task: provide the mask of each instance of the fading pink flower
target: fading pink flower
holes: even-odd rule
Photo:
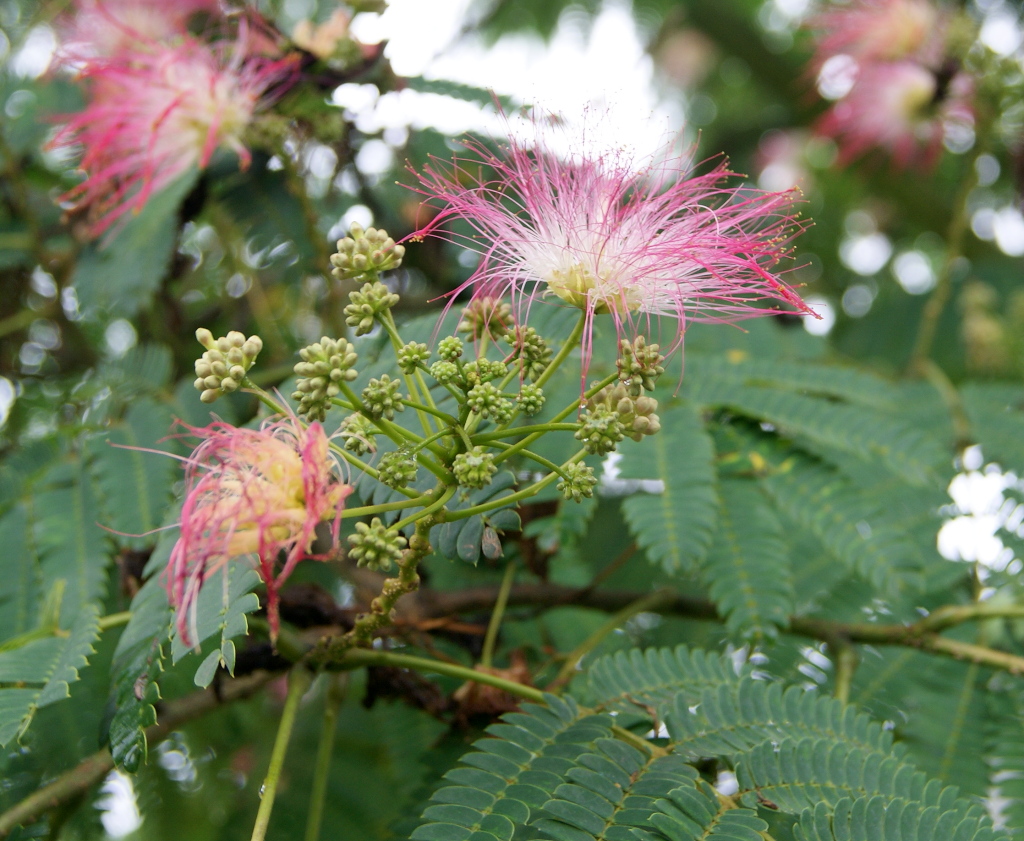
[[[662,315],[675,319],[676,345],[680,344],[688,321],[730,322],[784,311],[758,302],[780,302],[801,313],[811,310],[773,271],[800,227],[793,212],[794,191],[769,193],[728,184],[732,175],[721,162],[703,174],[694,174],[689,159],[668,150],[660,162],[638,169],[625,151],[560,158],[541,134],[533,150],[513,139],[498,157],[475,143],[468,146],[472,156],[447,165],[435,161],[420,173],[421,193],[444,204],[442,211],[414,236],[436,235],[459,241],[482,256],[474,275],[450,294],[452,298],[468,290],[473,298],[509,295],[521,323],[536,298],[555,299],[585,310],[584,367],[589,363],[594,315],[610,314],[619,333],[635,334]],[[464,237],[438,228],[442,223],[455,218],[466,221],[476,234]]]
[[[820,133],[835,138],[840,148],[839,163],[844,164],[875,149],[887,150],[896,165],[927,167],[934,164],[941,151],[944,134],[948,125],[954,123],[970,125],[973,112],[969,104],[969,79],[958,75],[940,91],[940,80],[932,71],[914,62],[903,62],[865,65],[858,70],[856,80],[850,92],[830,109],[819,122],[817,128]]]
[[[234,557],[254,556],[267,590],[267,610],[272,636],[279,628],[278,592],[299,561],[305,558],[324,559],[311,553],[317,524],[330,521],[332,538],[336,543],[344,501],[352,489],[338,479],[323,428],[316,422],[304,430],[294,417],[266,424],[259,430],[239,428],[219,422],[204,428],[188,428],[202,440],[186,463],[186,495],[182,510],[180,536],[172,550],[168,570],[168,588],[172,604],[177,610],[177,631],[183,641],[195,643],[195,608],[202,583]]]
[[[225,147],[237,153],[244,168],[251,158],[241,139],[268,89],[293,73],[293,61],[247,56],[245,33],[237,42],[209,45],[190,38],[171,46],[122,53],[116,57],[88,62],[82,73],[90,88],[90,104],[58,133],[51,145],[59,147],[81,145],[84,151],[81,166],[87,178],[63,197],[89,208],[93,220],[92,233],[97,236],[130,211],[142,208],[149,196],[194,167],[205,168],[215,150]]]
[[[946,16],[929,0],[854,0],[846,6],[830,9],[812,18],[807,25],[817,34],[817,47],[815,64],[819,66],[835,55],[847,55],[862,63],[880,61],[886,62],[909,58],[932,62],[940,58]]]
[[[200,17],[216,18],[221,15],[220,0],[78,0],[74,5],[74,13],[67,18],[63,38],[64,45],[62,51],[65,58],[82,60],[98,56],[110,56],[145,45],[158,45],[186,35],[190,22]]]

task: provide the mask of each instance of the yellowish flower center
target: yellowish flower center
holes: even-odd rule
[[[594,313],[603,314],[615,311],[624,312],[640,310],[642,303],[641,291],[634,285],[618,285],[608,283],[605,279],[597,277],[587,268],[578,262],[568,270],[557,269],[552,271],[547,279],[549,290],[571,305],[583,309],[593,307]]]

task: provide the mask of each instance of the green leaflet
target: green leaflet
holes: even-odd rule
[[[146,534],[161,525],[168,504],[170,489],[181,467],[172,457],[145,451],[141,449],[159,449],[159,441],[167,436],[173,422],[173,414],[166,407],[151,400],[143,399],[133,404],[122,421],[114,426],[106,440],[96,439],[91,443],[95,456],[92,467],[102,494],[106,514],[104,525],[114,531],[118,542],[136,548],[154,543],[154,538]]]
[[[728,381],[750,386],[771,386],[796,392],[837,398],[893,414],[900,409],[902,398],[899,388],[887,381],[858,369],[829,365],[773,359],[752,358],[743,351],[712,355],[687,353],[687,383],[693,385],[693,380],[699,381],[702,387],[711,388],[713,383]]]
[[[588,672],[589,693],[602,708],[641,713],[645,707],[653,708],[661,721],[673,710],[678,698],[685,698],[691,703],[697,703],[704,689],[738,684],[739,678],[730,659],[721,655],[681,645],[673,649],[666,648],[632,649],[595,660]]]
[[[788,623],[789,616],[794,612],[794,593],[788,548],[782,537],[782,526],[755,483],[749,480],[723,480],[719,489],[722,501],[719,517],[719,527],[712,547],[702,566],[702,576],[709,586],[711,595],[731,634],[749,639],[774,638]]]
[[[88,248],[78,262],[71,279],[83,311],[101,309],[123,316],[130,316],[146,307],[166,274],[176,244],[178,229],[176,222],[179,206],[198,181],[198,171],[194,168],[151,196],[138,212],[126,214],[124,226],[116,229],[115,234]]]
[[[920,432],[898,416],[857,405],[839,403],[775,389],[701,377],[687,377],[684,387],[685,395],[697,404],[724,407],[778,427],[782,434],[806,437],[817,445],[879,460],[908,482],[924,485],[938,482],[952,454],[946,452],[937,440]]]
[[[762,831],[769,827],[752,809],[731,808],[719,800],[711,786],[702,780],[696,786],[676,788],[656,804],[659,811],[650,818],[650,822],[670,841],[763,841]]]
[[[1024,398],[1018,385],[979,383],[968,383],[963,387],[961,395],[964,407],[970,419],[973,432],[982,446],[985,461],[997,461],[1006,469],[1024,471]]]
[[[899,831],[950,827],[957,841],[993,841],[1009,837],[994,830],[983,808],[909,763],[889,731],[853,707],[795,686],[788,689],[750,673],[736,674],[729,658],[681,648],[628,652],[600,659],[592,667],[590,693],[624,713],[646,702],[671,710],[667,720],[671,753],[659,759],[615,738],[607,718],[582,716],[570,698],[549,698],[550,709],[531,706],[487,731],[495,738],[483,739],[446,778],[455,785],[439,789],[424,816],[431,821],[414,832],[413,839],[510,839],[525,826],[554,841],[693,841],[710,839],[756,841],[767,826],[754,811],[764,805],[800,819],[804,841],[888,841],[890,834],[857,835],[867,826],[888,834],[890,823],[877,824],[876,812],[900,814]],[[724,759],[736,769],[741,809],[720,799],[687,763],[708,758]]]
[[[698,773],[679,756],[654,757],[616,739],[600,739],[595,742],[594,751],[577,757],[575,765],[563,775],[566,781],[558,786],[531,823],[543,836],[560,841],[577,841],[643,839],[655,840],[653,815],[657,810],[661,793],[676,786],[694,787]]]
[[[165,585],[158,574],[153,574],[145,583],[131,602],[132,615],[118,642],[111,668],[112,679],[111,700],[114,712],[106,735],[115,764],[129,772],[134,772],[145,760],[147,752],[144,728],[156,723],[155,703],[160,696],[156,681],[163,668],[164,644],[169,637],[172,614],[167,598]],[[154,558],[168,552],[173,541],[165,538],[154,554]]]
[[[939,806],[922,807],[920,803],[903,799],[877,796],[854,799],[842,798],[832,810],[823,802],[803,813],[800,823],[795,829],[797,841],[939,841],[993,841],[1008,838],[1006,834],[985,825],[984,817],[962,810],[943,811]]]
[[[912,580],[919,572],[920,553],[907,539],[897,522],[888,521],[875,496],[869,491],[858,488],[834,469],[805,457],[795,456],[782,468],[763,480],[762,486],[778,509],[789,519],[811,532],[833,556],[879,588],[901,580]]]
[[[444,778],[451,784],[437,790],[422,817],[427,821],[412,833],[412,841],[456,841],[472,837],[511,841],[516,826],[527,824],[532,810],[542,807],[582,754],[592,752],[596,743],[611,736],[611,722],[607,716],[583,716],[573,700],[548,696],[548,707],[524,705],[523,712],[505,716],[502,723],[488,728],[489,737],[476,742],[473,750],[462,758],[463,765],[448,772]]]
[[[26,731],[37,709],[69,697],[69,685],[79,679],[78,670],[86,666],[99,632],[99,611],[94,605],[86,605],[67,631],[42,629],[24,635],[24,641],[8,640],[0,654],[0,746],[6,745]]]
[[[713,539],[718,502],[715,492],[715,475],[713,446],[696,408],[690,403],[678,403],[666,408],[661,416],[663,426],[659,433],[640,442],[626,441],[620,446],[621,459],[620,470],[622,479],[660,480],[664,486],[660,494],[637,493],[624,500],[623,509],[631,531],[652,562],[659,563],[669,572],[691,568],[705,557]]]
[[[62,463],[56,463],[34,487],[31,501],[25,508],[31,512],[32,528],[32,543],[29,547],[30,556],[21,562],[31,564],[31,552],[37,554],[40,588],[43,595],[50,592],[63,579],[64,587],[61,614],[61,623],[69,623],[77,617],[81,608],[99,601],[105,594],[107,583],[107,567],[111,560],[106,534],[100,526],[101,514],[96,492],[83,457],[76,454]]]
[[[925,808],[936,808],[939,812],[974,819],[978,828],[990,825],[982,805],[958,797],[958,789],[945,786],[893,756],[870,756],[862,749],[818,739],[785,739],[777,745],[766,743],[751,750],[736,767],[743,802],[752,805],[767,799],[783,811],[798,813],[822,804],[835,809],[842,799],[879,796],[891,800],[911,800]]]
[[[235,649],[232,638],[246,634],[248,627],[246,615],[259,608],[259,600],[252,591],[261,581],[259,574],[241,558],[227,563],[204,582],[197,600],[192,631],[194,645],[198,648],[206,639],[219,634],[219,647],[208,653],[194,676],[196,684],[204,687],[209,685],[218,667],[222,665],[230,672],[234,671]],[[195,649],[185,646],[175,631],[171,640],[172,663],[176,663]]]

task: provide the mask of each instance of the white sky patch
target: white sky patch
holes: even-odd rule
[[[827,335],[835,324],[836,316],[832,303],[823,297],[815,296],[808,296],[804,300],[812,310],[818,314],[820,318],[809,315],[803,315],[803,324],[808,333],[818,336]]]
[[[113,838],[122,838],[129,835],[141,826],[142,821],[131,779],[116,769],[109,774],[101,789],[102,796],[96,803],[96,807],[101,813],[100,818],[107,835]]]
[[[39,25],[30,30],[23,43],[13,57],[11,63],[11,69],[17,75],[23,78],[36,78],[42,75],[49,67],[56,48],[56,38],[52,29],[45,25]]]
[[[460,35],[469,5],[468,0],[392,0],[383,16],[360,15],[353,22],[353,35],[367,43],[388,39],[386,53],[398,75],[450,80],[487,89],[573,121],[588,108],[593,113],[609,112],[615,119],[585,121],[588,131],[603,134],[606,144],[636,149],[642,155],[663,146],[669,129],[677,129],[683,120],[679,106],[664,103],[657,96],[654,83],[655,69],[626,2],[606,2],[588,30],[582,16],[564,15],[548,44],[530,35],[508,34],[490,46],[475,34]],[[359,114],[364,131],[375,125],[394,125],[397,119],[416,128],[425,123],[455,134],[468,129],[500,131],[502,120],[465,104],[408,90],[380,97],[372,111]]]
[[[996,212],[992,220],[992,228],[996,244],[1007,256],[1019,256],[1024,255],[1024,216],[1016,206],[1006,206]]]
[[[917,295],[923,294],[931,290],[936,285],[936,276],[929,260],[923,252],[915,250],[901,252],[895,259],[892,266],[893,273],[897,281],[904,290],[910,294]]]
[[[877,232],[868,234],[847,237],[840,243],[839,256],[843,264],[858,274],[864,276],[874,275],[884,267],[892,254],[892,243],[884,234]]]

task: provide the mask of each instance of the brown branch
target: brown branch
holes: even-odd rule
[[[100,782],[115,766],[109,750],[104,749],[87,757],[78,764],[0,815],[0,838],[6,838],[16,827],[31,824],[44,813],[85,792]],[[186,723],[228,703],[250,697],[277,675],[272,672],[259,672],[222,684],[218,692],[208,689],[168,703],[161,710],[159,723],[146,729],[146,741],[152,745],[164,740],[174,731]]]
[[[1024,612],[1021,606],[991,606],[982,604],[940,607],[930,615],[913,624],[842,623],[810,617],[791,617],[788,630],[793,634],[827,642],[864,643],[910,647],[1015,673],[1024,673],[1024,657],[982,646],[965,643],[940,636],[937,632],[963,623],[988,618],[1021,616]],[[552,607],[566,605],[592,608],[615,613],[649,594],[639,592],[578,589],[552,584],[515,584],[509,595],[509,606]],[[442,592],[423,589],[415,595],[416,604],[410,610],[424,619],[485,609],[493,604],[497,591],[493,585],[451,592]],[[712,621],[722,621],[711,602],[676,593],[650,609],[656,612]]]

